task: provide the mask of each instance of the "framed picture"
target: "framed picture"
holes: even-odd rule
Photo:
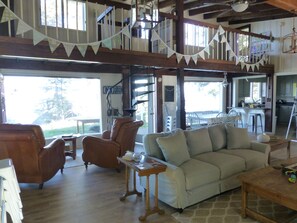
[[[165,102],[174,102],[174,86],[167,85],[166,87],[165,85]]]

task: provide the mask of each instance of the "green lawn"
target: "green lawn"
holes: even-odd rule
[[[43,130],[43,131],[45,138],[50,138],[63,135],[75,134],[77,133],[77,129],[76,125],[74,126],[72,126],[63,128],[47,130]],[[100,130],[98,125],[90,124],[86,124],[85,127],[85,132],[83,133],[92,133],[101,132],[97,130]]]

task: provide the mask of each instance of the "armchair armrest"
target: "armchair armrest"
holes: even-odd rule
[[[45,176],[49,176],[49,180],[51,174],[57,172],[57,170],[62,169],[63,169],[65,162],[65,155],[64,151],[65,149],[65,142],[61,139],[56,139],[42,149],[41,150],[39,154],[39,167],[41,171]]]
[[[106,130],[102,132],[102,137],[101,135],[102,139],[110,139],[111,131],[110,130]]]

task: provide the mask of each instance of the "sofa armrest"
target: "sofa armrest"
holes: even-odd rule
[[[261,152],[265,154],[269,155],[270,151],[270,145],[258,142],[251,142],[251,149],[256,151]]]
[[[165,161],[152,157],[150,157],[157,161],[167,166],[166,171],[161,173],[158,176],[159,194],[159,199],[173,207],[180,208],[185,208],[187,203],[186,198],[187,200],[185,180],[185,176],[183,170],[179,167],[171,164]],[[154,192],[155,176],[151,174],[150,179],[150,191],[154,196],[155,190]],[[145,189],[146,187],[146,177],[141,177],[140,179],[140,183]]]

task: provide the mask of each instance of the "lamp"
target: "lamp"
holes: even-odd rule
[[[246,0],[238,0],[240,1],[235,1],[235,2],[231,4],[232,9],[236,12],[241,12],[245,11],[248,7],[249,6],[249,2]]]
[[[157,0],[132,0],[131,5],[131,10],[132,16],[131,14],[132,21],[131,25],[135,28],[148,29],[152,29],[159,21],[159,11],[158,7],[159,1]]]
[[[227,76],[227,72],[224,72],[224,78],[222,82],[222,85],[224,88],[228,86]]]

